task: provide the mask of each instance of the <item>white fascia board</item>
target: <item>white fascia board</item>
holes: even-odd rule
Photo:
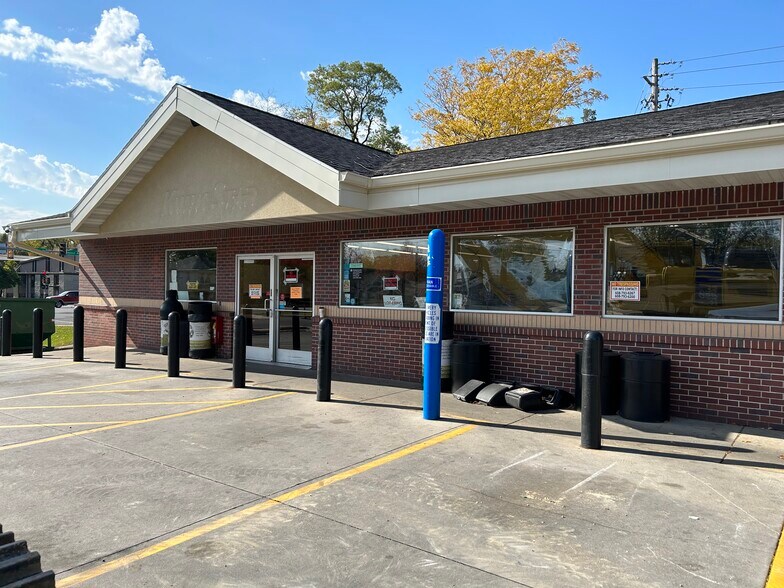
[[[52,219],[47,219],[17,222],[9,225],[10,233],[9,240],[13,242],[23,242],[32,240],[53,239],[77,239],[90,234],[84,233],[74,233],[71,229],[70,217],[63,216]]]
[[[178,87],[176,85],[156,108],[141,127],[91,187],[74,208],[71,214],[71,226],[74,231],[78,231],[85,222],[90,213],[122,178],[123,176],[176,113],[176,99]]]
[[[369,193],[369,210],[380,210],[402,206],[413,206],[553,192],[738,174],[784,168],[784,124],[756,127],[606,147],[464,166],[372,178]]]
[[[177,110],[197,123],[234,145],[336,205],[344,205],[340,198],[339,179],[339,172],[333,168],[295,148],[244,120],[228,112],[185,88],[179,87],[178,92]]]

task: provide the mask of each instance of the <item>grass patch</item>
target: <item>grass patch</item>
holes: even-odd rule
[[[73,345],[73,326],[57,326],[56,330],[51,339],[53,348],[58,348]]]

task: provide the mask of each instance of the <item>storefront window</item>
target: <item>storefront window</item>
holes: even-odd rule
[[[479,235],[455,237],[453,243],[451,303],[452,309],[509,312],[571,313],[572,261],[574,235],[571,229],[552,230],[520,233]]]
[[[166,253],[166,290],[177,290],[179,301],[216,301],[216,265],[217,252],[215,248],[205,249],[171,250]]]
[[[778,321],[781,307],[780,290],[781,219],[769,220],[743,220],[724,222],[706,222],[607,228],[606,314],[613,315],[677,317],[685,318]]]
[[[342,306],[356,306],[394,308],[424,308],[427,265],[427,238],[409,238],[372,241],[344,242],[342,248],[342,264],[340,302]]]

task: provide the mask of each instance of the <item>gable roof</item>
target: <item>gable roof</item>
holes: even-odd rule
[[[394,159],[394,155],[294,121],[206,92],[190,88],[192,92],[299,150],[319,160],[338,171],[350,171],[360,175],[369,176],[377,169]]]
[[[473,164],[629,143],[660,138],[681,136],[713,131],[784,122],[784,91],[731,99],[567,126],[444,147],[415,151],[399,155],[376,170],[374,175],[381,176]]]
[[[98,235],[105,220],[166,153],[193,126],[201,126],[340,208],[334,213],[270,220],[278,223],[461,208],[496,206],[503,204],[733,185],[784,182],[784,91],[732,99],[413,152],[396,156],[209,93],[176,84],[70,213],[11,225],[28,239]]]
[[[537,131],[393,155],[305,125],[199,90],[190,90],[227,111],[339,171],[349,171],[365,177],[375,177],[483,163],[570,151],[720,130],[784,122],[784,91],[736,98]]]

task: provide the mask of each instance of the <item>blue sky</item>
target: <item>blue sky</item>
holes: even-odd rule
[[[668,3],[596,2],[434,2],[402,0],[388,4],[363,1],[275,3],[246,1],[128,1],[120,3],[91,0],[18,2],[4,0],[0,2],[0,223],[69,210],[97,174],[102,172],[175,81],[229,97],[234,94],[272,109],[281,104],[295,105],[304,102],[306,84],[302,74],[320,65],[351,59],[382,62],[400,81],[404,91],[392,101],[387,112],[390,123],[402,126],[404,136],[415,145],[422,130],[409,117],[430,71],[435,68],[478,57],[492,47],[549,49],[560,37],[576,42],[582,47],[581,62],[591,64],[603,75],[595,85],[610,97],[595,106],[600,119],[636,113],[647,86],[640,77],[649,71],[651,59],[682,60],[784,45],[784,3],[777,1],[696,1]],[[667,85],[690,88],[673,94],[677,106],[784,89],[784,52],[783,48],[680,63],[662,69],[679,74],[664,81]],[[692,89],[698,87],[770,81],[778,84]],[[774,61],[749,67],[730,66]],[[691,73],[696,69],[725,68]]]

